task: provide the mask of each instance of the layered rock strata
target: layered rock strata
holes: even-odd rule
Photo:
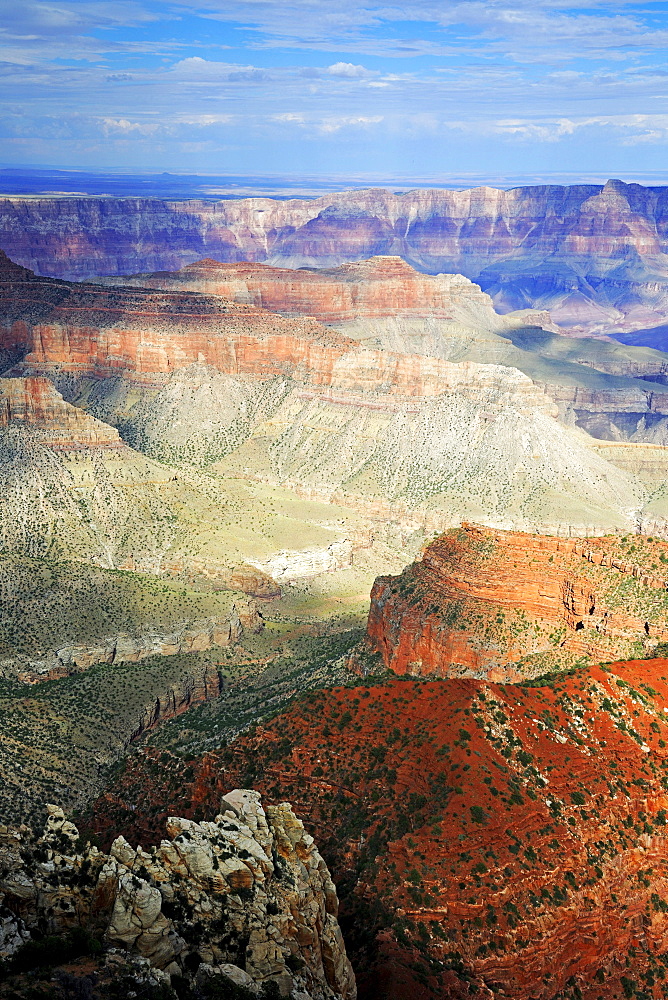
[[[220,296],[241,303],[249,303],[274,312],[299,316],[310,316],[327,325],[339,325],[362,318],[407,317],[428,318],[499,330],[521,326],[551,328],[550,313],[525,311],[517,315],[501,316],[495,312],[491,299],[469,279],[460,274],[439,274],[434,277],[417,271],[398,255],[378,255],[360,261],[348,262],[336,268],[290,269],[250,263],[226,263],[211,259],[200,260],[175,272],[163,272],[105,279],[105,284],[116,282],[124,287],[139,287],[186,292],[196,291]]]
[[[515,681],[570,659],[583,656],[598,660],[639,653],[668,640],[668,570],[668,543],[654,539],[565,539],[499,531],[466,525],[442,535],[427,547],[421,560],[408,567],[400,577],[379,577],[372,591],[368,630],[370,648],[380,653],[386,667],[401,674],[448,676],[472,675]]]
[[[0,379],[0,434],[14,430],[37,434],[41,443],[50,449],[69,451],[92,449],[124,449],[125,445],[116,429],[89,415],[85,411],[66,402],[47,378],[34,376],[25,378]]]
[[[107,280],[121,284],[162,290],[216,294],[240,303],[250,303],[288,315],[308,315],[369,347],[381,346],[384,350],[437,357],[447,361],[501,364],[517,368],[542,385],[558,405],[562,420],[582,426],[597,438],[645,440],[665,429],[668,400],[665,384],[668,354],[643,348],[629,349],[611,341],[560,336],[547,313],[527,310],[501,315],[495,312],[491,298],[465,277],[455,274],[424,275],[398,257],[378,257],[333,268],[290,270],[255,264],[225,264],[208,259],[176,271]]]
[[[125,441],[163,461],[209,465],[220,459],[219,473],[263,479],[286,487],[319,491],[321,498],[422,526],[445,527],[467,516],[510,527],[533,525],[579,534],[630,526],[630,512],[643,507],[645,488],[588,451],[583,436],[578,440],[554,421],[555,406],[545,391],[516,369],[364,347],[310,319],[293,319],[213,296],[59,284],[58,320],[22,321],[28,352],[15,373],[48,372],[68,398],[121,429]],[[18,282],[15,305],[26,316],[22,297],[31,281]],[[162,481],[166,470],[146,469],[142,478]],[[206,562],[195,555],[190,564],[206,573]],[[133,569],[126,553],[112,557]],[[56,284],[40,279],[36,289]],[[658,409],[662,397],[649,391]]]
[[[486,187],[469,190],[415,190],[399,194],[380,189],[350,191],[308,200],[255,198],[214,202],[198,201],[166,202],[150,199],[78,198],[8,198],[0,202],[0,245],[20,263],[45,275],[78,279],[110,274],[171,270],[205,257],[231,262],[254,261],[293,267],[328,267],[378,254],[398,255],[427,272],[457,271],[478,281],[504,310],[528,307],[548,308],[559,323],[577,332],[640,329],[665,323],[666,303],[668,189],[611,181],[604,185],[521,187],[506,191]]]
[[[25,942],[44,933],[60,934],[82,926],[109,945],[143,957],[170,976],[215,976],[221,988],[241,985],[258,995],[260,985],[273,983],[283,997],[296,991],[313,1000],[354,1000],[357,991],[337,920],[338,900],[329,872],[314,843],[287,803],[263,809],[258,793],[236,789],[222,797],[219,813],[213,821],[197,823],[171,816],[167,824],[168,838],[149,850],[134,848],[120,835],[106,855],[90,845],[80,849],[78,831],[58,807],[51,806],[44,835],[34,840],[26,829],[0,828],[1,890],[4,917],[0,957],[11,958]]]

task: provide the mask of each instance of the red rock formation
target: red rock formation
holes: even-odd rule
[[[504,320],[494,312],[490,299],[471,281],[459,274],[440,274],[434,277],[417,271],[398,256],[375,256],[355,263],[346,263],[336,268],[312,270],[291,270],[250,263],[223,263],[210,259],[198,261],[176,272],[140,275],[128,280],[134,285],[160,289],[194,291],[218,295],[240,302],[249,302],[266,309],[282,313],[311,316],[324,323],[339,323],[359,317],[369,318],[391,316],[456,320],[476,309],[491,325],[503,328]],[[549,313],[543,312],[523,316],[524,325],[550,326]],[[480,314],[472,322],[480,322]]]
[[[41,377],[9,378],[0,380],[0,432],[14,427],[26,429],[38,433],[40,441],[51,448],[70,450],[84,448],[125,448],[116,429],[90,416],[82,410],[64,401],[48,379]]]
[[[663,997],[668,941],[666,854],[668,847],[667,659],[615,663],[549,679],[540,686],[500,685],[472,679],[437,681],[393,680],[385,684],[313,693],[255,732],[241,737],[228,748],[189,762],[194,775],[184,788],[182,764],[150,750],[133,758],[95,810],[94,828],[121,830],[134,842],[150,839],[170,809],[200,815],[232,781],[249,782],[271,800],[292,799],[320,844],[340,890],[342,924],[363,1000],[466,996],[466,982],[516,1000],[577,995],[589,1000],[618,998],[633,983],[649,997]]]
[[[263,377],[292,372],[301,366],[326,378],[334,360],[353,343],[308,319],[287,319],[250,305],[231,303],[217,297],[71,284],[21,276],[17,282],[11,274],[4,281],[0,274],[0,347],[7,350],[26,349],[25,368],[56,366],[65,370],[99,374],[121,373],[139,375],[163,374],[197,361],[209,363],[223,371],[248,373]]]
[[[397,577],[380,577],[373,587],[367,634],[371,648],[380,653],[387,668],[401,674],[449,676],[470,673],[513,681],[546,668],[546,664],[568,655],[603,659],[641,649],[643,644],[668,640],[666,582],[668,575],[661,567],[668,559],[668,542],[634,536],[630,543],[611,536],[589,539],[567,539],[501,531],[467,525],[446,533],[428,546],[422,558]]]

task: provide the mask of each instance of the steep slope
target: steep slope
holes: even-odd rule
[[[449,676],[468,675],[517,680],[582,656],[596,660],[638,654],[668,640],[666,618],[668,611],[668,542],[636,536],[628,538],[566,539],[495,531],[466,524],[443,535],[428,546],[420,559],[397,577],[381,577],[373,587],[368,627],[369,645],[392,671],[422,676]]]
[[[31,281],[6,282],[6,345],[14,349],[23,337],[26,355],[9,374],[48,373],[68,399],[120,429],[126,442],[160,460],[216,465],[217,472],[264,480],[368,513],[400,518],[414,527],[444,528],[466,516],[506,525],[537,525],[578,534],[629,526],[645,498],[644,487],[587,449],[585,438],[560,427],[553,418],[556,410],[543,391],[515,369],[366,348],[309,318],[288,317],[212,295],[66,284],[35,280],[39,316],[35,317]],[[642,400],[660,411],[664,388],[643,382]],[[468,290],[477,307],[492,323],[494,314],[487,299]],[[402,288],[419,277],[400,263]],[[373,261],[365,270],[375,274],[379,264]]]
[[[666,433],[668,394],[665,385],[668,355],[648,349],[624,347],[612,341],[561,336],[551,325],[549,314],[526,310],[501,316],[495,312],[491,298],[462,275],[442,274],[430,277],[415,270],[399,257],[384,256],[342,265],[337,268],[289,270],[257,264],[222,264],[212,260],[199,261],[176,272],[112,278],[109,282],[171,291],[200,292],[271,309],[287,315],[308,315],[369,347],[381,346],[384,350],[437,357],[454,362],[470,361],[514,366],[545,387],[559,407],[562,420],[580,425],[598,438],[646,440],[649,434]]]
[[[147,851],[117,837],[108,856],[89,844],[81,849],[78,831],[57,806],[47,806],[48,818],[43,836],[31,840],[24,829],[0,828],[0,900],[3,905],[3,931],[0,943],[0,959],[14,958],[20,968],[28,964],[22,955],[39,954],[38,944],[45,932],[62,937],[76,928],[97,936],[106,946],[143,957],[152,966],[165,972],[159,980],[169,988],[171,976],[203,985],[208,976],[219,980],[219,995],[235,996],[235,983],[246,990],[241,995],[260,995],[260,987],[273,986],[264,996],[288,996],[297,991],[309,1000],[355,1000],[357,987],[337,923],[338,899],[329,872],[313,841],[287,803],[263,809],[258,794],[238,788],[222,797],[215,820],[199,824],[173,816],[166,825],[169,838]]]
[[[304,579],[352,564],[354,550],[373,548],[367,519],[323,502],[311,502],[281,489],[210,476],[161,464],[126,446],[115,429],[64,401],[46,378],[0,378],[0,551],[6,555],[83,560],[102,567],[178,577],[216,587],[225,587],[267,598],[280,596],[280,588],[270,575],[276,560],[290,563],[282,569],[283,582]],[[373,573],[374,556],[362,574],[365,580]]]
[[[636,994],[662,998],[666,972],[666,849],[668,660],[615,663],[550,678],[540,686],[500,685],[472,679],[425,681],[398,678],[383,684],[316,693],[225,749],[190,762],[194,776],[184,789],[173,760],[154,752],[134,755],[95,810],[95,828],[121,830],[133,840],[154,836],[168,808],[199,815],[211,807],[221,790],[242,775],[270,801],[290,797],[317,840],[340,888],[342,926],[363,998],[430,998],[500,995],[519,1000],[582,997],[586,1000]]]
[[[0,244],[14,259],[42,274],[68,278],[88,278],[105,274],[171,270],[207,256],[229,262],[252,261],[291,267],[328,267],[377,254],[397,254],[426,272],[455,271],[477,280],[504,311],[527,307],[549,309],[558,323],[576,333],[626,331],[663,323],[668,311],[665,289],[667,273],[668,189],[611,181],[604,185],[538,186],[501,191],[487,187],[463,191],[417,190],[398,194],[382,189],[351,191],[310,200],[255,198],[217,202],[98,198],[8,198],[0,202]]]

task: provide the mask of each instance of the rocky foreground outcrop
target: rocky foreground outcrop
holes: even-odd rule
[[[571,539],[498,531],[466,524],[443,535],[427,546],[422,557],[397,577],[380,577],[373,587],[368,625],[368,647],[380,655],[385,666],[399,674],[450,676],[468,675],[515,681],[583,656],[596,660],[642,654],[668,639],[668,541],[637,536]]]
[[[106,855],[90,845],[81,849],[78,831],[58,807],[51,806],[44,834],[35,839],[26,828],[0,827],[0,958],[11,959],[29,940],[82,927],[109,946],[147,959],[168,984],[170,976],[219,976],[220,982],[241,985],[257,995],[262,985],[274,983],[282,996],[298,995],[301,1000],[355,1000],[355,978],[346,954],[337,919],[338,899],[329,872],[313,841],[287,803],[263,808],[258,793],[239,789],[222,796],[219,814],[209,823],[171,817],[167,824],[168,838],[149,850],[134,848],[120,835]]]
[[[665,321],[668,305],[666,300],[668,188],[642,186],[613,180],[604,185],[547,186],[521,187],[506,191],[485,187],[469,190],[418,190],[396,193],[381,189],[350,191],[309,199],[273,200],[269,198],[174,202],[135,198],[10,198],[0,201],[0,246],[20,263],[44,275],[85,280],[101,275],[172,270],[206,257],[229,262],[252,261],[290,267],[331,267],[377,254],[399,255],[425,272],[460,272],[488,289],[502,310],[530,307],[550,309],[559,323],[578,332],[647,328]]]

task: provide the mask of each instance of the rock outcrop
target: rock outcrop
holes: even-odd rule
[[[506,191],[486,187],[469,190],[415,190],[398,194],[382,189],[351,191],[306,200],[254,198],[216,202],[99,198],[8,198],[0,202],[0,246],[18,262],[44,275],[78,279],[110,274],[172,270],[206,257],[229,262],[252,261],[290,267],[331,267],[377,254],[398,255],[426,272],[459,272],[481,283],[502,310],[546,307],[560,324],[580,333],[645,328],[665,323],[666,303],[668,189],[611,181],[604,185],[521,187]]]
[[[49,380],[43,377],[0,379],[0,434],[14,429],[38,435],[41,443],[51,449],[69,451],[92,449],[124,449],[125,445],[116,429],[93,417],[80,408],[71,405],[62,398]]]
[[[246,986],[258,996],[261,985],[274,983],[283,997],[301,990],[300,995],[315,1000],[355,1000],[355,981],[337,921],[338,899],[329,872],[314,843],[287,803],[263,808],[258,793],[239,789],[223,795],[218,816],[209,823],[170,817],[167,827],[168,838],[149,850],[134,848],[120,835],[106,855],[90,845],[80,849],[78,831],[58,807],[50,806],[45,833],[34,840],[26,829],[0,827],[0,899],[4,906],[0,958],[11,958],[33,935],[59,934],[81,926],[111,946],[142,957],[169,976],[217,976],[222,987],[227,980]]]
[[[380,577],[373,587],[368,627],[369,648],[381,654],[384,665],[399,674],[450,676],[468,675],[516,681],[584,656],[596,660],[640,654],[668,639],[666,620],[668,609],[668,543],[651,538],[620,538],[569,539],[496,531],[466,524],[441,536],[427,547],[421,559],[397,577]]]

